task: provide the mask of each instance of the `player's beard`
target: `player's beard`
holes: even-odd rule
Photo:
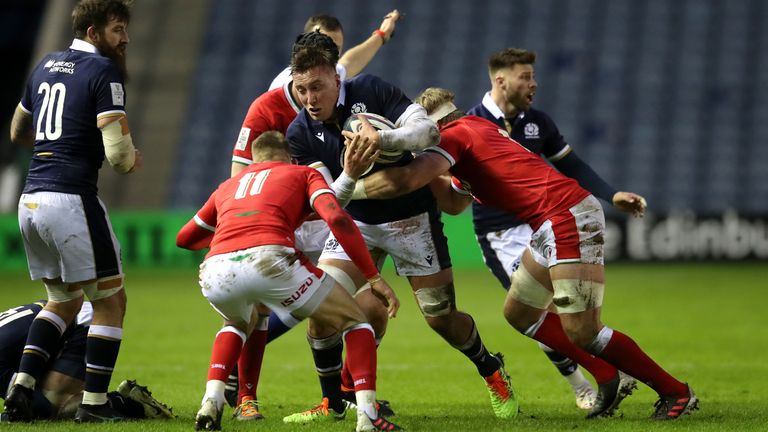
[[[105,56],[115,62],[124,81],[127,82],[129,78],[127,70],[126,51],[124,44],[114,48],[100,43],[96,45],[98,50]]]

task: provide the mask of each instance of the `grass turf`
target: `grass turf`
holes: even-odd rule
[[[744,264],[609,264],[603,322],[632,336],[660,364],[680,379],[690,382],[701,400],[701,410],[678,421],[661,423],[648,420],[656,394],[644,385],[622,404],[619,417],[586,422],[574,403],[569,387],[533,342],[511,329],[500,314],[504,293],[485,270],[457,270],[456,277],[458,307],[473,315],[488,349],[503,352],[521,402],[522,413],[512,421],[497,420],[492,413],[487,393],[473,366],[429,329],[420,316],[403,279],[389,277],[401,297],[402,309],[391,324],[379,352],[378,395],[391,401],[397,415],[391,419],[411,431],[457,430],[462,431],[542,430],[649,431],[682,430],[765,430],[768,423],[768,366],[764,360],[768,350],[768,336],[759,306],[766,298],[767,266],[763,263]],[[70,422],[40,422],[30,425],[0,425],[1,430],[192,431],[193,419],[203,393],[210,346],[221,321],[199,293],[195,269],[175,270],[126,269],[129,299],[123,346],[113,380],[113,388],[123,379],[132,378],[149,387],[157,398],[171,405],[179,418],[171,421],[153,421],[108,425],[76,425]],[[268,346],[259,392],[262,410],[267,419],[254,424],[235,422],[226,410],[222,429],[232,431],[258,429],[276,431],[345,431],[354,429],[354,414],[342,422],[304,426],[283,425],[282,416],[311,407],[319,401],[319,388],[304,334],[304,324]],[[20,273],[3,273],[1,310],[45,296],[44,289]]]

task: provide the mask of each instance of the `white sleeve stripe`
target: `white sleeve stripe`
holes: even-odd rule
[[[325,166],[324,163],[320,161],[315,161],[317,162],[313,162],[307,165],[308,166],[315,169],[318,169]]]
[[[195,215],[194,218],[195,223],[200,227],[204,229],[208,230],[212,232],[215,232],[215,227],[208,224],[204,221],[197,215]]]
[[[232,162],[241,163],[239,164],[249,165],[253,163],[252,159],[250,159],[238,156],[233,155],[232,160]]]
[[[116,115],[116,114],[120,114],[124,115],[126,114],[124,110],[111,110],[107,111],[101,112],[96,115],[97,119],[100,117]]]
[[[435,146],[425,149],[425,151],[431,151],[437,153],[446,158],[449,162],[451,166],[454,166],[456,163],[455,159],[448,152],[442,148],[438,146]]]
[[[554,155],[547,158],[550,161],[557,161],[561,159],[567,155],[571,150],[570,146],[566,145],[563,149]]]
[[[314,210],[314,201],[321,195],[327,193],[329,193],[335,196],[333,190],[323,188],[325,189],[320,189],[314,192],[311,196],[309,202],[310,200],[310,205]]]
[[[18,105],[19,108],[23,111],[28,114],[32,114],[31,110],[28,109],[20,102]]]

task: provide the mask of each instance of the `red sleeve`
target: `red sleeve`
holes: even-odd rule
[[[260,107],[261,105],[260,98],[257,98],[251,105],[242,124],[241,129],[234,147],[232,161],[248,165],[252,163],[251,143],[266,130],[269,130],[268,125],[268,121],[262,115]]]
[[[214,193],[192,219],[189,220],[181,229],[177,235],[176,241],[177,247],[193,250],[198,250],[209,247],[215,230],[216,220],[215,193]]]
[[[314,210],[314,202],[316,198],[322,194],[329,193],[335,196],[335,194],[332,189],[327,183],[322,175],[316,169],[307,167],[306,171],[307,175],[307,195],[309,198],[309,204]]]
[[[327,223],[332,232],[354,264],[359,268],[366,278],[370,279],[376,276],[379,272],[372,259],[358,228],[352,219],[341,207],[335,197],[332,193],[323,193],[314,198],[314,207],[317,212]]]

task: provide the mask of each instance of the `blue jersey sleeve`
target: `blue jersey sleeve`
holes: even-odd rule
[[[125,103],[126,99],[125,90],[123,79],[114,63],[110,61],[103,61],[103,73],[96,74],[93,82],[95,99],[96,117],[106,114],[119,113],[125,113]]]
[[[543,128],[547,134],[543,139],[543,145],[540,152],[548,159],[554,162],[567,155],[570,150],[570,148],[554,122],[548,115],[540,111],[538,113],[540,119],[544,124]]]

